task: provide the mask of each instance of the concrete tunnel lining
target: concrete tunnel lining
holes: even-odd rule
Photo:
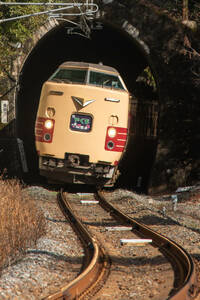
[[[30,173],[37,174],[38,168],[37,156],[35,151],[34,130],[34,126],[39,99],[42,85],[62,62],[67,61],[83,61],[95,63],[101,62],[106,65],[112,66],[118,70],[123,78],[130,92],[133,92],[134,82],[143,69],[149,64],[144,52],[138,42],[125,31],[110,24],[106,23],[102,23],[102,30],[92,30],[90,39],[82,36],[73,34],[69,36],[65,23],[55,27],[45,34],[37,43],[27,58],[22,68],[19,80],[19,88],[16,102],[17,136],[23,140],[29,169]]]

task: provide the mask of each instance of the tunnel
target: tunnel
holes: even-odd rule
[[[82,31],[73,28],[69,33],[69,25],[65,22],[55,27],[46,33],[36,44],[26,59],[20,73],[19,82],[19,88],[17,93],[16,104],[17,136],[23,141],[29,170],[28,174],[33,178],[38,176],[38,160],[35,148],[34,127],[41,89],[43,84],[63,61],[81,61],[95,63],[100,63],[116,68],[122,77],[130,93],[134,93],[135,82],[139,75],[149,63],[147,55],[139,42],[132,37],[126,31],[104,21],[99,24],[93,23],[89,39]],[[150,171],[152,166],[156,148],[155,144],[148,149],[145,156],[145,150],[146,146],[142,140],[141,147],[134,141],[129,142],[135,145],[124,158],[121,166],[122,182],[128,182],[127,175],[128,173],[130,184],[128,185],[135,185],[141,172],[145,174],[146,178],[145,187],[149,181]],[[141,169],[140,160],[144,163],[143,171]],[[126,172],[126,177],[122,176]]]

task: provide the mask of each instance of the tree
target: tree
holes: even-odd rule
[[[183,0],[183,21],[188,21],[189,17],[188,4],[188,0]]]
[[[6,22],[1,22],[1,20],[4,20],[21,16],[34,14],[53,9],[60,9],[64,6],[58,8],[57,3],[63,3],[63,1],[66,5],[68,1],[56,0],[58,1],[43,0],[41,5],[8,5],[0,4],[0,78],[2,71],[6,77],[8,73],[12,74],[13,61],[18,57],[20,45],[23,45],[26,40],[32,36],[34,32],[36,32],[39,27],[42,26],[47,19],[48,16],[46,14],[42,14],[35,16],[13,20]],[[21,1],[20,0],[16,0],[12,2],[15,4]],[[4,0],[4,4],[10,2],[10,0]],[[36,1],[32,0],[27,3],[33,3]],[[87,0],[81,0],[78,2],[84,2]],[[51,2],[51,5],[44,4]],[[72,2],[76,3],[75,0],[71,1]],[[76,12],[77,12],[78,8],[75,8]],[[69,11],[72,12],[73,8]],[[57,6],[53,6],[54,3]]]
[[[12,61],[17,57],[19,50],[19,46],[23,44],[27,38],[31,37],[33,33],[44,21],[44,15],[39,17],[32,17],[15,21],[4,22],[0,23],[0,68],[6,70],[10,73],[10,68],[12,68]],[[0,19],[6,19],[11,17],[15,17],[21,15],[33,13],[42,9],[38,6],[12,6],[0,5]],[[9,0],[5,0],[5,2],[9,2]]]

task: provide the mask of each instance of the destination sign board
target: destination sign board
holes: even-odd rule
[[[76,131],[86,132],[90,132],[92,127],[92,117],[89,115],[77,114],[73,114],[71,115],[70,124],[70,129]]]

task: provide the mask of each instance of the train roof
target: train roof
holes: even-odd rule
[[[108,66],[107,66],[100,64],[96,64],[84,62],[77,62],[67,61],[69,62],[65,62],[60,65],[59,68],[64,67],[64,68],[71,67],[76,67],[90,69],[95,69],[103,71],[108,71],[110,72],[119,74],[119,73],[115,68]]]

